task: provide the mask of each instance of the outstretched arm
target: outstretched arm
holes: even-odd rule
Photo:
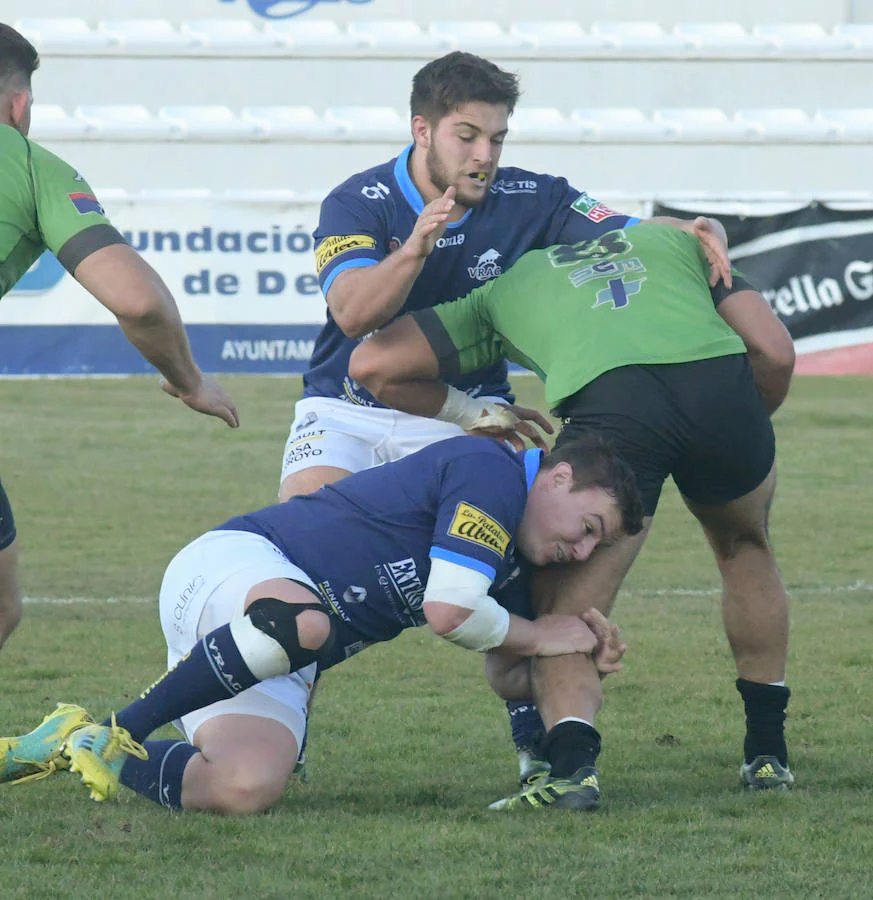
[[[466,649],[483,652],[497,648],[522,657],[563,655],[573,653],[592,653],[598,644],[595,634],[581,618],[568,615],[544,615],[532,621],[510,613],[487,593],[492,581],[481,572],[441,559],[432,559],[430,573],[424,594],[423,611],[431,628],[443,638]]]
[[[349,365],[349,376],[361,384],[381,402],[386,405],[410,414],[435,418],[453,423],[468,431],[509,441],[520,450],[524,445],[523,437],[527,437],[534,445],[545,449],[546,445],[539,433],[529,422],[534,422],[549,435],[554,428],[538,411],[468,396],[440,380],[438,358],[414,317],[405,314],[354,348]]]
[[[96,299],[115,315],[126,337],[165,378],[164,390],[197,411],[223,419],[231,427],[238,427],[239,421],[236,406],[216,380],[203,373],[193,360],[189,343],[177,306],[169,290],[155,270],[128,245],[119,243],[103,247],[87,256],[75,269],[74,276]]]

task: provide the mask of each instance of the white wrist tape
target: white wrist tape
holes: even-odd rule
[[[424,595],[424,602],[439,602],[471,610],[470,616],[458,627],[442,636],[445,640],[467,649],[482,652],[495,648],[503,643],[509,630],[510,613],[486,593],[492,581],[483,573],[442,559],[432,558],[431,569]]]
[[[510,430],[519,421],[506,405],[492,400],[472,397],[448,384],[448,391],[445,403],[436,415],[437,419],[459,425],[464,431],[495,427]]]

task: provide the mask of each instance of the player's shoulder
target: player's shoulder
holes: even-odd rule
[[[2,152],[4,161],[17,155],[21,155],[26,157],[29,153],[33,142],[15,128],[10,125],[4,125],[0,124],[0,152]]]
[[[350,176],[330,191],[327,197],[360,196],[371,200],[385,199],[391,196],[392,190],[396,188],[396,180],[394,174],[397,158],[356,173]]]
[[[466,466],[478,463],[485,469],[494,469],[503,472],[523,469],[523,465],[517,453],[508,445],[492,438],[467,435],[463,435],[445,440],[435,446],[445,463],[459,460]]]

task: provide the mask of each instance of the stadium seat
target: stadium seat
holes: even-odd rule
[[[199,19],[182,22],[180,31],[184,35],[190,35],[205,51],[224,53],[237,53],[245,55],[253,55],[285,47],[284,41],[274,32],[256,28],[251,22],[241,19]]]
[[[453,43],[447,37],[427,32],[416,22],[409,20],[362,20],[348,23],[347,33],[357,38],[370,48],[372,55],[419,55],[436,56],[451,49]]]
[[[77,107],[74,112],[75,117],[85,120],[93,130],[93,136],[99,139],[124,141],[135,140],[162,140],[181,137],[183,133],[181,128],[178,124],[151,114],[144,106],[135,104],[125,105],[85,105]]]
[[[675,139],[690,142],[725,142],[741,140],[744,134],[742,127],[734,121],[720,108],[659,108],[653,114],[653,122],[667,128]]]
[[[325,111],[325,122],[341,127],[343,139],[362,142],[371,141],[387,141],[396,142],[410,139],[409,122],[400,116],[397,111],[390,107],[333,107]]]
[[[114,40],[118,42],[119,49],[126,53],[136,54],[143,53],[150,54],[159,53],[165,55],[182,52],[187,49],[198,47],[197,39],[191,34],[184,34],[172,25],[170,21],[163,19],[107,19],[98,23],[98,31],[105,32]]]
[[[263,131],[265,138],[269,140],[297,140],[304,141],[336,139],[345,133],[341,124],[321,117],[309,106],[258,106],[242,108],[241,119],[250,122]]]
[[[92,29],[83,18],[24,18],[14,22],[14,27],[26,37],[31,40],[40,52],[47,52],[85,54],[98,53],[118,45],[119,41],[107,32]]]
[[[341,29],[337,23],[330,20],[304,19],[296,18],[269,21],[264,27],[264,32],[278,37],[286,48],[291,50],[296,55],[322,55],[355,53],[367,50],[370,45],[370,39],[359,33],[351,33],[347,30]]]
[[[653,22],[633,22],[617,21],[615,22],[595,22],[591,27],[592,34],[601,38],[620,55],[657,57],[683,55],[693,48],[693,44],[681,36],[665,33],[661,26]]]
[[[814,122],[821,124],[828,129],[829,135],[842,141],[863,142],[873,142],[873,108],[854,109],[850,108],[819,109],[814,116]]]
[[[600,108],[576,108],[571,113],[571,120],[582,128],[582,140],[593,140],[611,142],[647,142],[670,139],[671,133],[669,128],[646,117],[640,109],[623,107],[602,107]]]
[[[517,51],[532,49],[533,45],[529,43],[524,35],[504,31],[495,21],[477,20],[432,21],[427,32],[445,41],[451,42],[451,48],[484,54],[498,52]]]
[[[514,112],[509,121],[510,140],[553,142],[580,141],[583,136],[583,131],[579,122],[566,117],[559,109],[551,107],[519,107]]]
[[[535,52],[537,56],[547,58],[551,56],[581,56],[597,54],[614,46],[605,37],[587,32],[577,21],[518,21],[510,25],[509,33],[517,36]]]
[[[753,35],[764,39],[767,45],[766,49],[772,54],[782,57],[829,57],[849,49],[848,42],[826,32],[820,24],[809,22],[786,22],[780,23],[755,25],[752,31]]]
[[[752,57],[762,53],[767,43],[763,37],[753,36],[739,22],[683,22],[675,25],[673,32],[688,43],[691,55],[699,57],[727,58],[736,57]]]
[[[751,108],[738,110],[734,118],[737,124],[741,126],[747,139],[757,139],[765,141],[786,142],[808,142],[821,140],[827,137],[828,129],[823,123],[813,121],[801,108]]]
[[[31,114],[30,136],[39,141],[62,140],[75,140],[90,137],[95,134],[95,126],[84,119],[68,115],[61,106],[49,104],[33,104]]]
[[[853,58],[857,57],[866,58],[873,58],[873,23],[844,23],[835,26],[833,30],[834,35],[846,41],[848,45],[847,56]]]
[[[255,122],[236,117],[229,108],[218,105],[191,105],[189,106],[164,106],[158,112],[159,117],[181,131],[181,135],[185,140],[206,141],[232,141],[266,137],[266,132]]]

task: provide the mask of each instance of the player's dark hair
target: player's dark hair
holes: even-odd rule
[[[20,87],[29,87],[31,74],[39,67],[39,56],[35,47],[24,37],[9,25],[0,23],[0,90],[6,90],[13,86],[18,87],[14,82],[21,82]]]
[[[511,115],[519,96],[518,76],[501,69],[492,62],[468,52],[454,51],[427,64],[414,75],[409,109],[412,117],[420,115],[433,124],[465,103],[478,102],[506,106]]]
[[[567,462],[573,469],[573,491],[596,487],[602,488],[616,499],[622,519],[622,526],[625,534],[632,535],[641,532],[643,521],[643,509],[641,496],[634,473],[628,463],[618,455],[608,441],[592,429],[574,430],[573,438],[552,451],[543,458],[541,469],[550,469],[561,462]]]

